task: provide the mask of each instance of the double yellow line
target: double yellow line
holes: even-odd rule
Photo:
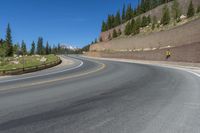
[[[20,88],[29,87],[39,85],[41,85],[54,82],[64,80],[70,79],[83,76],[98,72],[98,71],[103,70],[106,66],[106,65],[102,63],[97,63],[101,65],[101,67],[95,70],[79,74],[69,76],[55,79],[45,81],[30,83],[17,86],[8,88],[0,89],[0,91],[4,91],[9,90]]]

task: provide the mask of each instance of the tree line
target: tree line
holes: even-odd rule
[[[15,54],[17,55],[21,54],[26,55],[32,55],[36,54],[41,55],[55,54],[72,53],[76,51],[72,50],[71,50],[65,47],[60,46],[60,44],[55,45],[51,46],[48,42],[48,40],[45,44],[42,37],[39,37],[36,44],[34,40],[31,44],[31,49],[29,50],[27,50],[27,45],[25,41],[23,39],[20,45],[18,42],[17,44],[13,44],[12,39],[10,23],[9,25],[8,23],[6,31],[6,35],[5,39],[0,39],[0,57],[11,57]]]
[[[128,6],[123,5],[123,7],[122,11],[118,10],[116,14],[109,14],[107,18],[107,20],[102,22],[102,26],[101,31],[104,32],[128,21],[135,17],[140,15],[160,5],[169,2],[173,0],[139,0],[139,4],[138,4],[137,8],[133,9],[131,4],[126,5]]]

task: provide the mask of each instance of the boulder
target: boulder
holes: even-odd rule
[[[180,18],[180,20],[183,20],[187,18],[185,15],[181,15]]]

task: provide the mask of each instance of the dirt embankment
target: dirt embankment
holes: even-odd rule
[[[119,58],[125,58],[143,60],[152,60],[165,61],[165,54],[167,49],[170,49],[172,53],[172,57],[168,60],[172,61],[193,62],[200,62],[200,18],[197,19],[189,22],[170,29],[157,32],[150,32],[146,34],[140,34],[135,36],[127,37],[120,37],[112,40],[99,43],[95,44],[90,47],[90,52],[87,53],[87,55],[92,56],[104,57]],[[178,0],[181,4],[184,13],[186,13],[187,8],[190,1],[188,0]],[[145,14],[157,12],[163,8],[160,6]],[[200,0],[193,0],[193,2],[196,6],[200,4]],[[159,13],[156,14],[159,15]]]
[[[128,59],[145,60],[151,60],[162,61],[166,61],[166,56],[165,54],[167,49],[162,49],[160,50],[143,51],[137,52],[108,52],[102,51],[90,52],[86,53],[86,55],[95,57],[112,58],[124,58]],[[200,42],[198,43],[193,43],[188,45],[184,45],[172,48],[170,48],[171,53],[171,57],[167,60],[169,61],[184,62],[189,62],[200,63]]]
[[[117,58],[126,58],[130,59],[147,60],[155,60],[162,61],[166,60],[165,57],[166,50],[169,49],[172,53],[172,57],[168,60],[172,61],[191,62],[196,62],[200,63],[200,19],[196,19],[198,20],[191,21],[191,22],[173,29],[155,33],[152,33],[148,35],[140,35],[127,38],[120,38],[107,42],[103,42],[98,44],[92,45],[90,49],[91,51],[87,53],[87,55],[92,56],[102,57]],[[146,48],[157,48],[154,50],[149,50],[145,51]],[[140,48],[144,50],[142,51],[131,51],[135,49],[140,49]],[[170,48],[166,47],[168,46],[172,46]]]
[[[148,35],[138,35],[130,37],[119,38],[111,40],[112,41],[103,42],[96,44],[95,44],[90,47],[90,51],[103,51],[107,50],[118,51],[124,51],[138,49],[151,49],[155,48],[160,49],[160,48],[169,46],[174,47],[200,42],[200,19],[198,19],[177,27],[173,29],[168,30],[159,32],[151,33]]]

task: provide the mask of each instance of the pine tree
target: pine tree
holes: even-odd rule
[[[114,29],[113,32],[112,37],[115,38],[118,36],[116,29]]]
[[[137,34],[141,33],[140,32],[141,23],[141,19],[142,18],[138,17],[135,22],[134,29],[134,35]]]
[[[107,31],[107,26],[105,22],[103,20],[102,25],[102,30],[100,31],[104,32]]]
[[[129,21],[125,27],[125,32],[124,30],[125,34],[126,35],[130,35],[132,33],[132,29],[131,24]]]
[[[163,9],[163,13],[162,17],[161,22],[163,25],[166,25],[170,23],[170,14],[169,9],[166,4]]]
[[[130,20],[131,19],[133,14],[133,10],[131,4],[129,4],[127,8],[126,15],[126,21]]]
[[[151,6],[150,0],[142,0],[141,3],[141,9],[142,13],[144,13],[150,10],[150,6]]]
[[[6,40],[5,38],[6,46],[6,56],[12,56],[13,54],[12,44],[12,40],[11,31],[10,24],[7,25],[6,36]]]
[[[139,3],[135,11],[136,13],[135,12],[136,16],[137,16],[141,14],[142,13],[141,6]]]
[[[172,12],[172,16],[174,20],[178,20],[180,18],[181,14],[181,12],[179,4],[177,0],[174,0],[173,4],[172,5],[172,10],[171,8]]]
[[[38,38],[37,49],[37,54],[42,55],[43,53],[43,38],[41,37]]]
[[[57,49],[57,50],[60,55],[61,49],[60,42],[59,44],[58,42]]]
[[[120,11],[118,11],[115,17],[114,26],[119,26],[121,23],[121,18]]]
[[[49,55],[49,43],[47,41],[45,49],[45,54],[48,55]]]
[[[142,19],[141,27],[144,27],[148,25],[148,21],[146,16],[143,16]]]
[[[49,47],[49,51],[48,49],[50,55],[51,53],[52,55],[52,49],[50,45]]]
[[[148,22],[147,26],[148,25],[150,24],[152,20],[151,21],[151,16],[149,14],[147,18],[147,24]]]
[[[126,20],[126,8],[124,3],[122,13],[122,22],[123,24]]]
[[[33,41],[31,45],[30,55],[34,55],[35,53],[35,42]]]
[[[24,56],[25,55],[27,54],[26,44],[23,40],[21,46],[21,50]]]
[[[158,4],[158,0],[151,0],[151,9],[156,8],[154,7],[158,6],[159,2]]]
[[[196,13],[200,13],[200,4],[197,8],[197,9]]]
[[[1,58],[0,59],[3,59],[1,60],[3,64],[4,62],[5,57],[6,55],[6,51],[7,45],[4,41],[0,46],[0,56]]]
[[[15,44],[14,46],[13,44],[13,54],[17,54],[19,50],[20,47],[19,44]]]
[[[135,34],[136,27],[135,20],[136,19],[132,19],[131,22],[131,28],[130,26],[131,30],[131,33]]]
[[[142,14],[143,13],[144,13],[146,9],[145,8],[145,0],[141,0],[140,9]]]
[[[114,16],[112,15],[108,15],[107,24],[107,28],[110,29],[114,27]]]
[[[194,16],[195,12],[194,7],[192,2],[191,0],[189,7],[188,8],[187,17],[189,18]]]

